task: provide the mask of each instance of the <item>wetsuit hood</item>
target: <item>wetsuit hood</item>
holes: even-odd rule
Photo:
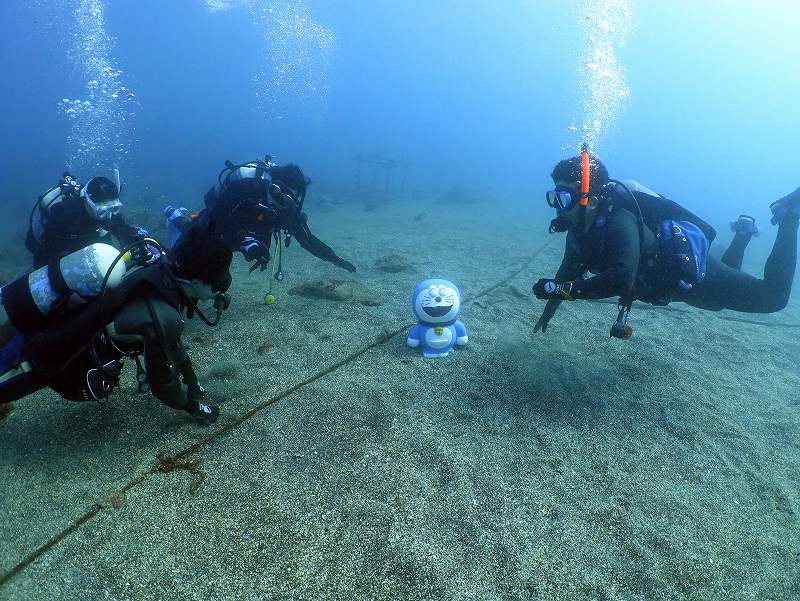
[[[208,230],[198,227],[192,227],[182,235],[170,255],[176,277],[185,280],[197,280],[207,283],[211,288],[212,292],[226,292],[231,283],[230,267],[232,259],[232,253],[225,243]]]

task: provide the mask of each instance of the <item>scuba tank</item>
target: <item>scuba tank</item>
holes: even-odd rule
[[[64,172],[62,178],[58,184],[39,196],[31,211],[29,218],[29,226],[26,241],[26,246],[30,251],[35,253],[38,246],[43,242],[49,213],[52,208],[69,197],[78,195],[80,188],[77,179],[68,172]]]
[[[27,333],[36,331],[45,324],[47,316],[57,309],[66,306],[72,308],[85,303],[90,298],[98,296],[102,292],[104,279],[108,276],[107,287],[114,287],[120,282],[126,270],[125,261],[117,261],[111,273],[107,274],[120,252],[109,244],[95,243],[56,260],[0,288],[0,301],[3,309],[0,313],[0,322],[5,318],[18,330]]]
[[[711,225],[680,204],[648,188],[635,180],[615,180],[610,180],[612,191],[632,213],[641,221],[643,225],[651,230],[654,234],[658,235],[661,229],[661,225],[665,220],[686,221],[694,224],[703,232],[710,244],[715,238],[717,232]]]
[[[226,188],[228,184],[241,180],[258,179],[266,179],[269,172],[275,165],[270,155],[266,155],[263,161],[259,159],[250,162],[239,164],[234,164],[228,160],[225,161],[225,168],[218,174],[218,184],[221,189]]]

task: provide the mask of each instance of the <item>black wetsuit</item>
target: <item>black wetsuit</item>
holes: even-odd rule
[[[763,278],[757,278],[740,270],[744,250],[742,238],[735,237],[721,261],[711,256],[708,260],[706,276],[702,282],[689,291],[681,291],[675,295],[674,300],[686,303],[695,307],[715,311],[726,309],[750,313],[770,313],[779,311],[786,307],[790,294],[796,267],[798,218],[794,215],[789,215],[779,222],[777,236],[771,252],[765,264]]]
[[[218,184],[209,190],[204,199],[206,207],[198,217],[198,225],[213,231],[222,239],[231,251],[240,251],[245,236],[251,236],[255,238],[268,249],[273,235],[283,229],[288,231],[304,249],[319,258],[349,271],[356,271],[353,265],[339,256],[328,246],[312,234],[307,223],[306,213],[298,213],[291,207],[287,208],[268,201],[268,180],[246,179],[229,183],[222,189]]]
[[[138,229],[126,223],[122,217],[117,215],[106,221],[100,221],[91,217],[85,209],[82,199],[76,194],[68,194],[63,200],[47,209],[45,227],[41,240],[37,240],[30,228],[26,238],[26,247],[34,254],[34,269],[47,264],[51,259],[71,253],[94,243],[103,242],[119,248],[127,246],[140,237]]]
[[[649,227],[640,227],[638,218],[622,203],[614,204],[614,197],[601,201],[600,214],[588,231],[582,232],[576,228],[569,231],[564,258],[555,279],[559,281],[576,281],[572,293],[573,298],[598,298],[619,297],[657,304],[673,301],[683,302],[699,308],[715,311],[725,309],[754,313],[777,312],[786,306],[792,286],[796,262],[798,217],[791,215],[779,222],[777,238],[765,266],[764,277],[760,279],[740,271],[746,237],[736,237],[721,260],[711,256],[707,258],[705,278],[688,291],[677,286],[674,277],[664,272],[660,263],[654,258],[659,250],[655,235]],[[551,317],[560,301],[550,300],[545,311]],[[647,195],[636,194],[644,203]],[[596,275],[582,278],[587,271]],[[641,241],[640,231],[644,234],[645,240]]]
[[[103,360],[122,356],[119,350],[143,352],[149,384],[154,396],[173,408],[192,412],[198,402],[190,398],[181,382],[190,389],[199,385],[191,361],[181,341],[183,326],[182,297],[171,278],[165,273],[166,265],[158,263],[129,273],[119,286],[109,291],[102,303],[97,298],[64,319],[52,321],[46,328],[26,336],[22,355],[31,365],[36,376],[37,387],[49,386],[70,400],[82,400],[86,397],[84,387],[87,370],[98,365],[97,355]],[[101,322],[110,323],[111,342],[99,333]]]

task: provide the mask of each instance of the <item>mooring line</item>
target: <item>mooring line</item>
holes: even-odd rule
[[[711,316],[720,320],[768,327],[792,329],[796,328],[800,328],[800,323],[769,321],[758,320],[714,313]],[[702,309],[686,308],[677,308],[666,305],[653,305],[637,302],[634,307],[638,310],[641,309],[653,311],[661,311],[668,313],[696,314]],[[606,299],[586,299],[582,302],[589,302],[597,304],[607,304],[616,306],[620,305],[618,301]]]
[[[415,321],[410,321],[397,327],[386,329],[369,343],[351,352],[319,372],[265,400],[183,449],[168,458],[172,460],[182,459],[197,452],[217,439],[236,429],[258,413],[275,403],[293,394],[303,388],[349,364],[374,348],[388,341],[414,325]],[[38,547],[8,571],[0,575],[0,587],[4,586],[13,578],[71,534],[93,519],[104,508],[98,498],[93,505],[47,542]],[[474,295],[465,297],[464,303],[473,302],[482,297],[505,285],[527,269],[540,253],[546,249],[553,240],[550,239],[534,251],[522,266],[498,282],[481,290]],[[157,463],[154,466],[142,472],[113,493],[123,495],[152,475],[160,471],[161,464]]]

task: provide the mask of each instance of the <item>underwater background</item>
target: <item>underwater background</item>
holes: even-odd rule
[[[9,30],[0,42],[6,62],[5,91],[0,100],[4,144],[0,153],[7,200],[26,206],[66,165],[84,176],[119,163],[132,198],[154,193],[190,199],[204,191],[225,158],[237,161],[270,152],[281,162],[298,161],[314,180],[352,184],[357,153],[375,153],[412,163],[412,188],[439,191],[453,184],[479,181],[502,201],[540,205],[550,170],[557,160],[574,152],[590,130],[592,147],[618,176],[629,176],[704,213],[709,221],[726,220],[743,211],[766,216],[765,204],[792,186],[799,124],[793,110],[800,87],[794,72],[800,53],[790,24],[800,11],[795,2],[712,1],[707,3],[606,0],[595,2],[405,2],[194,1],[190,2],[3,2],[1,15]],[[71,112],[74,101],[92,104]]]
[[[67,403],[48,391],[19,402],[0,424],[0,599],[800,599],[800,392],[797,293],[783,313],[743,321],[736,313],[638,307],[633,341],[608,340],[614,305],[576,302],[560,310],[546,336],[532,332],[543,305],[529,294],[531,282],[556,273],[564,240],[546,233],[552,215],[544,200],[552,167],[587,141],[615,177],[635,179],[691,209],[718,229],[720,249],[729,241],[728,222],[747,212],[766,229],[749,247],[744,269],[759,274],[772,242],[768,204],[800,185],[798,2],[609,0],[552,2],[241,0],[0,1],[0,50],[5,69],[0,105],[0,179],[4,184],[0,279],[5,282],[28,270],[23,240],[31,205],[67,168],[83,179],[121,169],[126,216],[160,234],[162,210],[168,203],[198,209],[226,159],[241,163],[270,153],[278,163],[297,162],[312,180],[307,207],[313,231],[359,268],[352,278],[292,247],[275,308],[262,303],[268,282],[235,257],[233,305],[216,331],[188,323],[185,338],[211,396],[224,401],[219,427],[210,434],[133,389],[133,374],[108,405]],[[470,346],[443,361],[426,361],[404,346],[413,286],[428,276],[450,277],[462,287]],[[358,156],[376,155],[398,161],[387,185],[385,171],[365,166],[357,190]]]

